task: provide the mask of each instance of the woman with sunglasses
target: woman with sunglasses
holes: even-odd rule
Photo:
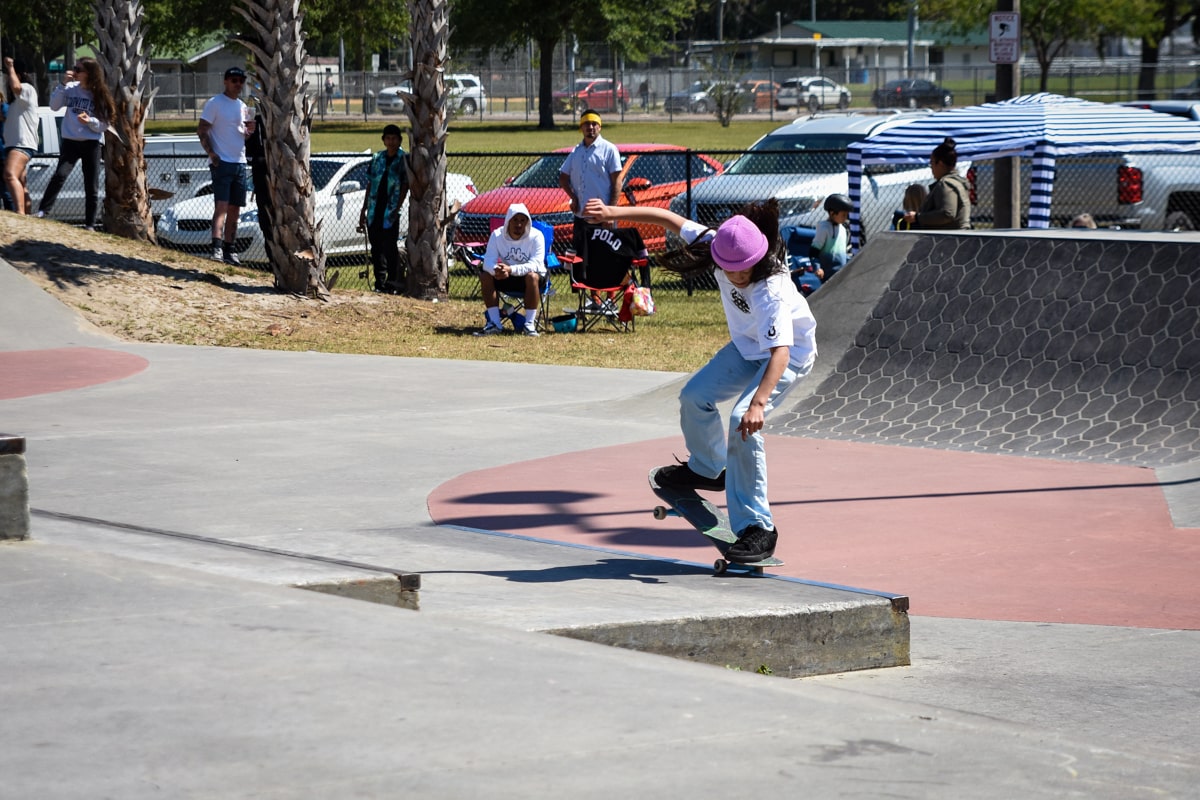
[[[54,110],[65,109],[61,128],[62,142],[57,168],[39,204],[38,217],[44,217],[51,211],[62,187],[77,161],[82,162],[85,196],[85,226],[89,231],[94,228],[98,205],[97,187],[103,134],[115,113],[115,106],[104,80],[99,63],[93,58],[80,58],[73,69],[65,72],[66,82],[55,87],[50,99],[50,107]]]

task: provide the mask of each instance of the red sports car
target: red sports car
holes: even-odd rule
[[[492,228],[492,218],[502,219],[511,203],[525,203],[534,218],[555,226],[553,249],[560,254],[570,247],[573,217],[566,194],[559,187],[559,174],[563,161],[573,148],[565,147],[538,159],[517,176],[506,181],[504,186],[482,193],[463,206],[457,220],[456,239],[459,243],[476,244],[485,242]],[[672,198],[686,190],[689,176],[693,186],[724,171],[723,164],[706,155],[688,152],[682,146],[661,144],[616,144],[621,156],[622,169],[618,183],[621,188],[620,205],[654,206],[667,208]],[[665,247],[664,231],[660,226],[639,225],[645,243],[651,251]]]

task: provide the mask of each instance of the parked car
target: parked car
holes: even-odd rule
[[[152,215],[156,218],[170,205],[191,197],[209,181],[208,158],[195,134],[153,135],[145,137],[146,177]],[[57,167],[63,110],[54,111],[43,105],[38,110],[40,149],[27,165],[27,188],[36,209]],[[50,216],[56,220],[76,224],[84,223],[85,197],[81,166],[72,170],[60,191]],[[105,173],[102,161],[96,184],[101,217],[105,190]]]
[[[738,94],[735,111],[741,113],[770,109],[774,93],[778,88],[778,84],[764,80],[747,80],[733,86],[733,84],[696,81],[686,89],[670,95],[664,103],[664,110],[670,113],[709,113],[717,110],[720,95],[716,88],[728,86],[735,88]]]
[[[664,102],[664,111],[672,114],[691,113],[707,113],[715,109],[715,102],[709,93],[712,83],[697,80],[685,89],[671,94]]]
[[[311,156],[310,167],[315,193],[315,217],[321,224],[322,242],[326,255],[365,254],[368,249],[363,234],[356,230],[366,188],[370,154],[322,153]],[[206,187],[206,193],[169,207],[158,220],[156,232],[160,244],[196,253],[205,253],[210,250],[212,217],[214,207],[210,187]],[[267,257],[253,196],[240,214],[235,248],[243,260],[249,262],[265,262]],[[466,203],[476,195],[473,179],[459,173],[447,173],[447,200]],[[408,199],[400,211],[400,239],[406,235],[408,223]]]
[[[412,87],[408,81],[398,85],[382,88],[376,96],[377,107],[380,113],[403,113],[405,105],[401,93],[411,93]]]
[[[1196,121],[1200,121],[1200,100],[1174,99],[1172,100],[1133,101],[1120,102],[1116,105],[1140,108],[1182,117]]]
[[[486,93],[478,76],[470,74],[453,74],[444,76],[444,86],[449,98],[447,105],[453,112],[469,116],[476,114],[479,109],[486,106]],[[381,89],[376,98],[377,109],[382,113],[403,113],[405,106],[401,93],[412,93],[411,82],[406,81],[400,84]]]
[[[573,110],[582,111],[588,109],[599,111],[612,111],[618,107],[622,111],[629,110],[630,94],[619,81],[614,94],[612,79],[602,78],[580,78],[575,81],[573,90],[569,88],[553,93],[553,108],[555,113],[566,113]]]
[[[877,108],[902,107],[913,109],[922,106],[946,108],[953,104],[953,93],[927,80],[906,78],[889,81],[881,88],[874,91],[872,95],[872,102]]]
[[[486,107],[486,93],[478,76],[471,74],[452,74],[446,76],[444,80],[446,90],[450,98],[448,105],[462,115],[469,116],[476,114],[482,108]]]
[[[783,81],[776,95],[776,108],[780,110],[807,108],[811,113],[835,106],[840,109],[848,108],[853,98],[850,89],[827,78],[811,76],[793,78]]]
[[[779,84],[769,80],[751,79],[742,82],[740,86],[742,94],[739,110],[745,112],[769,111],[780,88]]]
[[[1200,76],[1193,80],[1184,86],[1176,88],[1172,93],[1172,97],[1179,100],[1196,99],[1200,99]]]
[[[486,241],[491,229],[491,218],[503,218],[510,204],[520,202],[526,205],[535,219],[545,221],[555,227],[553,247],[561,254],[570,246],[573,217],[566,194],[559,188],[559,171],[571,147],[559,149],[538,159],[518,175],[506,181],[502,187],[483,193],[463,206],[458,218],[456,237],[460,244],[478,244]],[[689,158],[693,187],[722,172],[723,165],[710,157],[696,154],[686,155],[686,149],[677,145],[654,144],[617,144],[623,165],[618,184],[623,188],[618,204],[667,207],[672,198],[687,188]],[[653,249],[663,243],[662,226],[639,226],[647,246]]]
[[[714,228],[738,211],[745,203],[775,197],[780,205],[780,227],[795,226],[811,228],[827,216],[822,203],[832,193],[847,193],[846,146],[870,135],[928,115],[927,111],[904,113],[832,113],[800,118],[771,132],[754,143],[748,152],[729,165],[723,173],[692,189],[690,200],[682,193],[669,204],[670,210]],[[913,167],[868,167],[864,174],[860,212],[864,231],[868,234],[890,227],[893,210],[901,208],[905,188],[912,183],[927,183],[932,180],[927,166]]]

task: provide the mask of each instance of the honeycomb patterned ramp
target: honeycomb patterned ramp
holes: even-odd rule
[[[1200,241],[1136,233],[1080,238],[1050,233],[1041,235],[883,234],[812,300],[819,324],[834,332],[819,341],[826,372],[814,372],[818,383],[773,416],[770,433],[1082,460],[1111,461],[1154,468],[1200,459]]]

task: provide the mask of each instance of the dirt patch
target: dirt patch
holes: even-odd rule
[[[355,319],[369,320],[385,304],[393,310],[410,305],[427,308],[432,304],[366,292],[336,292],[325,302],[276,292],[271,275],[249,269],[235,268],[183,253],[40,219],[0,212],[0,257],[67,305],[76,308],[91,323],[123,338],[135,341],[209,345],[262,345],[262,339],[301,337],[293,344],[279,342],[275,345],[290,349],[310,343],[319,336],[316,329],[335,324],[343,335],[353,338]]]

